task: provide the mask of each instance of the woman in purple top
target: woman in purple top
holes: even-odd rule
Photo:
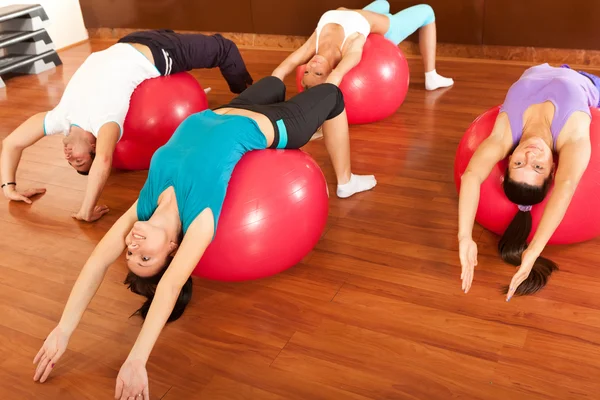
[[[470,289],[477,260],[477,247],[472,238],[472,231],[480,194],[480,186],[497,163],[507,157],[509,161],[503,184],[504,191],[509,200],[518,205],[519,210],[499,242],[499,252],[504,261],[520,267],[507,288],[507,302],[514,294],[521,295],[533,294],[544,286],[549,276],[558,267],[552,261],[539,256],[563,218],[578,184],[588,164],[591,154],[590,131],[591,115],[588,107],[597,107],[599,102],[598,78],[584,72],[577,72],[565,66],[558,68],[543,64],[529,68],[509,90],[490,136],[483,141],[472,157],[462,178],[459,199],[459,251],[462,270],[462,289],[467,293]],[[531,230],[530,207],[543,201],[554,179],[554,187],[537,230],[528,246],[526,240]],[[553,153],[560,155],[560,164],[556,169],[553,160]]]

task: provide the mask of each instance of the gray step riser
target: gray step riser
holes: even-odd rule
[[[31,55],[44,53],[50,50],[56,50],[54,43],[47,44],[42,40],[35,42],[28,42],[20,43],[7,47],[6,50],[7,54],[15,55],[22,54],[31,54]]]
[[[38,74],[57,67],[57,65],[54,61],[50,61],[46,62],[44,59],[36,61],[31,65],[14,70],[13,73],[22,74]]]
[[[0,22],[2,22],[19,18],[39,18],[42,20],[49,20],[48,16],[43,7],[38,4],[33,5],[11,5],[0,7]]]
[[[7,21],[0,23],[0,30],[5,31],[34,31],[45,28],[50,24],[44,22],[40,17],[36,17],[32,19],[28,18],[18,18],[13,20]]]
[[[45,29],[32,32],[24,32],[6,31],[0,32],[0,48],[5,48],[21,43],[32,43],[41,41],[47,45],[53,45],[52,40]]]
[[[50,64],[54,67],[63,64],[59,56],[54,50],[41,56],[37,55],[33,56],[21,56],[14,60],[10,60],[9,64],[2,65],[2,61],[7,61],[0,59],[0,75],[11,73],[20,73],[31,74],[36,73],[35,71],[41,68],[37,62],[42,60],[44,64]],[[30,68],[36,63],[38,64],[35,68]],[[46,70],[52,67],[50,67],[43,70]]]

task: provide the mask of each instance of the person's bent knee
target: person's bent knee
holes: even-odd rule
[[[266,82],[265,86],[268,86],[268,90],[272,93],[278,93],[278,97],[277,102],[284,101],[286,93],[286,85],[280,77],[274,75],[270,75],[263,78],[260,80]]]
[[[339,87],[335,85],[331,84],[325,84],[328,86],[328,90],[332,93],[330,95],[334,96],[335,101],[334,105],[327,118],[327,120],[333,119],[339,115],[343,112],[345,108],[345,104],[343,94]]]
[[[416,6],[420,8],[422,12],[424,17],[424,21],[423,26],[425,26],[435,22],[435,13],[433,9],[430,5],[426,4],[419,4],[421,5]]]
[[[285,85],[282,79],[279,77],[275,75],[264,76],[266,77],[262,78],[262,80],[264,80],[268,82],[273,82],[272,85],[276,85],[285,86]]]

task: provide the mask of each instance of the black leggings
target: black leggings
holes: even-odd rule
[[[275,134],[274,141],[270,148],[289,149],[297,149],[302,147],[310,140],[312,136],[325,121],[334,118],[343,112],[345,107],[342,93],[338,87],[328,83],[317,85],[285,101],[286,86],[278,77],[268,76],[255,83],[228,104],[216,108],[231,108],[244,109],[262,114],[269,118],[273,125]]]
[[[196,34],[180,34],[170,30],[163,29],[134,32],[121,38],[118,43],[137,43],[149,47],[152,53],[155,65],[162,75],[169,75],[194,69],[219,67],[230,88],[233,93],[241,93],[253,82],[240,53],[235,43],[219,34],[210,35]]]

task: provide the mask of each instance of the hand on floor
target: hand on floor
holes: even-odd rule
[[[120,400],[127,400],[130,398],[135,398],[135,400],[150,400],[149,394],[148,379],[145,363],[140,360],[127,360],[122,366],[118,374],[115,393],[115,399]]]
[[[21,192],[16,191],[13,186],[7,186],[4,191],[5,197],[13,201],[22,201],[28,204],[32,204],[31,198],[39,194],[44,194],[47,190],[44,188],[37,188],[27,189]]]
[[[509,301],[515,293],[520,285],[528,278],[536,261],[539,256],[540,255],[529,250],[525,250],[522,254],[521,264],[519,268],[515,274],[512,279],[509,287],[507,293],[506,301]]]
[[[470,289],[472,284],[474,273],[474,269],[477,264],[477,244],[470,238],[464,238],[459,241],[459,254],[461,265],[461,271],[462,289],[466,294]]]
[[[39,381],[40,383],[44,383],[54,367],[66,350],[68,345],[69,337],[57,326],[46,339],[42,347],[35,357],[33,363],[38,364],[34,376],[34,381]]]
[[[78,213],[72,215],[73,218],[81,221],[92,222],[96,221],[109,212],[109,208],[105,205],[95,206],[91,214],[86,216],[86,213],[80,210]]]

